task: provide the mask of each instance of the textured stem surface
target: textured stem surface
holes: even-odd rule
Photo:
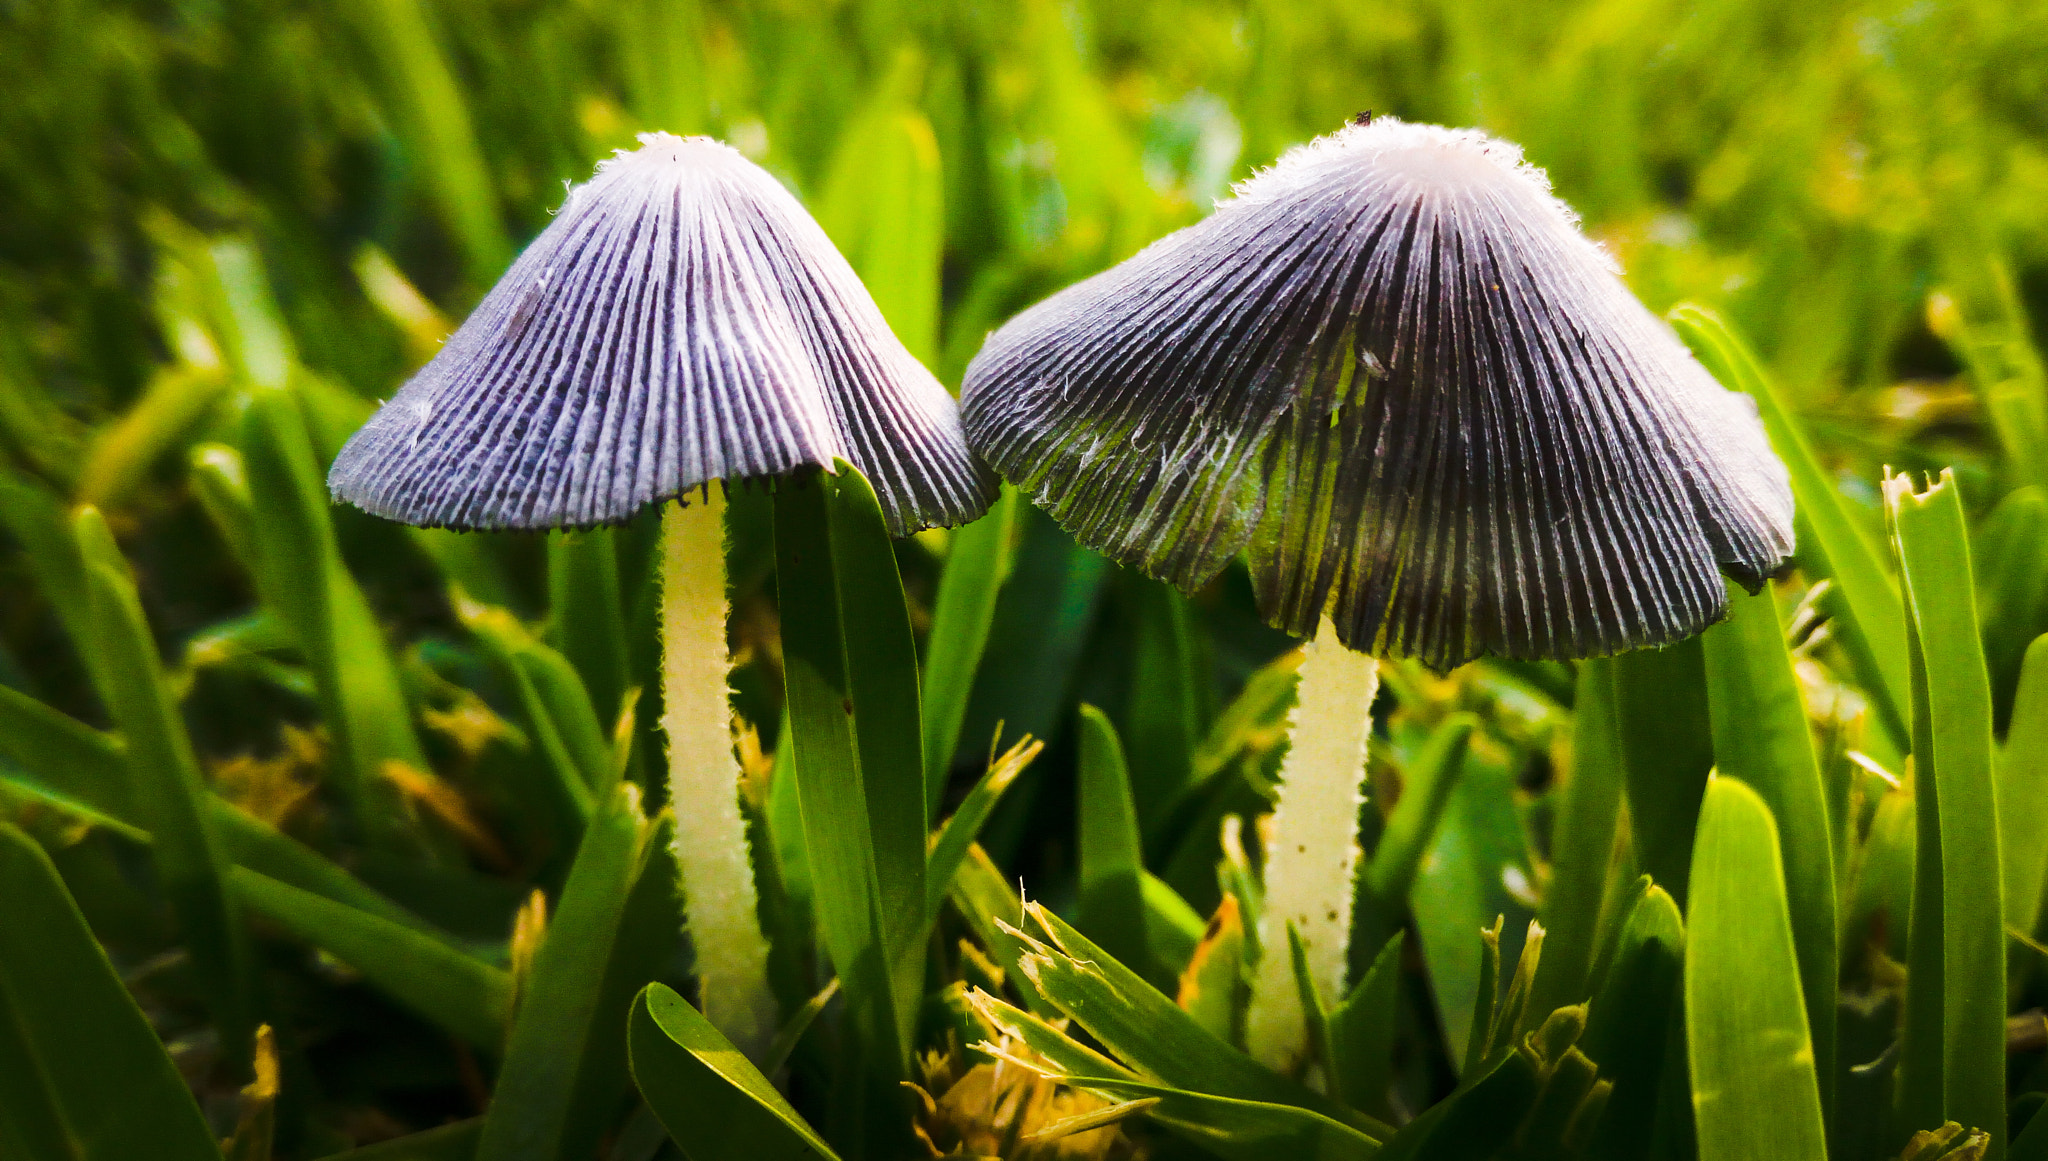
[[[1290,1070],[1302,1057],[1309,1043],[1286,930],[1290,921],[1303,939],[1309,973],[1327,1003],[1343,998],[1355,868],[1359,856],[1356,822],[1361,803],[1371,706],[1379,685],[1378,661],[1340,645],[1331,621],[1325,616],[1300,668],[1297,705],[1290,718],[1290,747],[1282,766],[1279,803],[1266,830],[1263,912],[1259,922],[1260,959],[1256,969],[1246,1027],[1247,1046],[1254,1057],[1271,1067]]]
[[[760,930],[746,828],[739,806],[740,772],[731,731],[723,497],[714,493],[687,506],[671,504],[664,510],[662,543],[663,729],[667,739],[671,797],[676,822],[673,848],[680,872],[686,918],[695,950],[704,1015],[738,1047],[756,1060],[772,1039],[778,1015],[766,978],[768,945]]]

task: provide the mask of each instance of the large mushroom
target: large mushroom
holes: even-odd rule
[[[955,402],[891,332],[870,295],[815,221],[774,178],[731,148],[708,138],[646,133],[639,149],[601,163],[435,357],[347,443],[328,477],[334,496],[380,516],[422,526],[467,529],[581,528],[623,522],[647,505],[666,503],[662,550],[663,698],[678,860],[708,1016],[738,1045],[759,1050],[775,1027],[730,730],[723,504],[710,482],[769,479],[844,458],[871,481],[891,534],[970,521],[994,498],[993,479],[965,448]]]
[[[1299,929],[1317,985],[1334,994],[1343,986],[1364,750],[1379,657],[1414,657],[1440,672],[1485,653],[1517,658],[1578,658],[1671,644],[1725,616],[1724,573],[1754,591],[1787,560],[1793,543],[1790,487],[1749,399],[1720,387],[1621,282],[1617,269],[1514,146],[1480,133],[1364,116],[1243,183],[1210,217],[1024,312],[993,335],[970,366],[961,402],[970,445],[1091,548],[1192,591],[1243,552],[1265,617],[1291,633],[1312,637],[1267,853],[1264,948],[1287,948],[1285,923]],[[1285,951],[1266,955],[1256,976],[1247,1037],[1256,1056],[1284,1067],[1303,1045],[1302,1017]]]

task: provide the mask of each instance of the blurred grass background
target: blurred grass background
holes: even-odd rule
[[[0,683],[94,725],[112,725],[26,517],[27,496],[99,505],[128,559],[208,781],[498,959],[527,889],[559,886],[570,847],[544,809],[550,743],[539,734],[527,628],[569,657],[606,725],[651,668],[650,525],[579,538],[415,536],[342,510],[330,516],[341,556],[393,650],[391,685],[423,728],[368,742],[322,729],[328,659],[291,648],[291,592],[328,567],[273,547],[268,566],[236,539],[235,488],[262,499],[249,437],[264,391],[291,391],[310,435],[310,468],[426,358],[595,163],[646,129],[712,133],[735,144],[799,192],[861,271],[907,344],[953,386],[986,332],[1017,309],[1195,219],[1236,179],[1362,110],[1484,129],[1522,143],[1654,310],[1688,299],[1715,305],[1756,341],[1856,511],[1876,535],[1879,468],[1956,468],[1979,531],[1980,613],[2002,722],[2028,640],[2048,627],[2038,540],[2048,518],[2048,436],[2037,337],[2048,324],[2048,6],[2012,0],[1781,4],[1763,0],[1663,0],[1008,4],[339,0],[333,3],[14,1],[0,11],[0,385],[0,550]],[[1218,902],[1216,820],[1257,798],[1204,801],[1194,816],[1161,813],[1193,772],[1268,761],[1273,740],[1221,719],[1288,642],[1256,622],[1241,572],[1188,601],[1104,564],[1028,511],[960,746],[970,769],[999,722],[1054,744],[998,810],[983,841],[1001,867],[1056,903],[1073,895],[1074,704],[1103,705],[1124,734],[1149,865],[1204,914]],[[1563,667],[1483,664],[1443,682],[1413,668],[1391,674],[1386,785],[1454,710],[1483,711],[1441,851],[1416,882],[1418,920],[1462,932],[1506,910],[1509,952],[1545,875],[1550,794],[1573,684]],[[287,1151],[302,1156],[476,1113],[486,1068],[365,988],[333,960],[282,951],[273,940],[309,1106]],[[10,801],[52,849],[94,926],[201,1087],[232,1093],[163,912],[118,835]],[[780,692],[763,511],[734,505],[739,707],[772,751]],[[334,822],[351,765],[407,751],[440,775],[398,790],[435,821],[408,862]],[[916,621],[932,603],[944,535],[900,550]],[[659,746],[634,749],[635,777],[658,788]],[[445,579],[523,625],[449,599]],[[1420,1089],[1443,1083],[1445,1064],[1423,1062]]]

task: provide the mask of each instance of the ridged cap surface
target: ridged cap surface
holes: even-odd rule
[[[993,335],[969,368],[962,403],[969,443],[1087,545],[1187,589],[1202,585],[1243,550],[1266,617],[1297,635],[1310,636],[1327,608],[1345,645],[1385,656],[1414,656],[1441,671],[1483,653],[1523,658],[1587,657],[1676,642],[1726,615],[1722,572],[1754,590],[1793,550],[1791,489],[1750,400],[1715,383],[1665,324],[1641,305],[1517,147],[1481,134],[1380,118],[1299,147],[1244,184],[1207,219],[1028,309]]]
[[[345,446],[328,477],[335,498],[403,523],[469,529],[584,527],[622,522],[643,507],[715,481],[771,477],[843,457],[869,477],[893,533],[971,521],[995,496],[993,476],[965,448],[956,403],[890,331],[869,293],[815,221],[773,177],[729,147],[707,138],[646,134],[641,148],[601,163],[447,343]]]

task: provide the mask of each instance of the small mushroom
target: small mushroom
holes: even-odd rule
[[[1793,545],[1791,489],[1749,399],[1720,387],[1621,282],[1616,268],[1515,147],[1481,132],[1368,117],[1293,151],[1242,185],[1208,218],[1024,312],[992,336],[968,370],[962,409],[970,444],[1087,545],[1188,590],[1202,585],[1243,552],[1265,617],[1311,643],[1267,862],[1267,949],[1286,949],[1285,921],[1301,930],[1317,984],[1341,995],[1363,751],[1377,671],[1369,655],[1415,657],[1441,673],[1484,652],[1518,658],[1579,658],[1672,643],[1726,616],[1725,574],[1753,590],[1787,561]],[[1282,1065],[1301,1051],[1301,1018],[1285,950],[1260,967],[1248,1034],[1258,1056]]]
[[[739,1046],[765,1048],[778,1020],[765,980],[766,943],[759,929],[730,729],[723,504],[711,481],[769,479],[843,458],[870,479],[892,534],[971,520],[994,498],[994,480],[966,449],[954,400],[894,336],[854,271],[789,191],[734,149],[708,138],[646,133],[639,149],[601,163],[435,357],[346,444],[329,475],[334,497],[395,521],[460,529],[580,528],[623,522],[647,505],[667,502],[663,531],[663,713],[677,823],[675,839],[708,1016]]]

